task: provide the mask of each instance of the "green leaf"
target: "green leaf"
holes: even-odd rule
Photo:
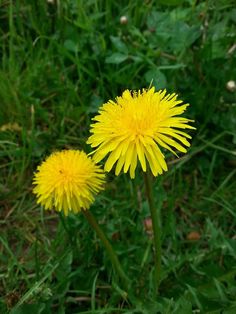
[[[111,36],[110,37],[110,38],[113,44],[118,51],[122,53],[128,54],[128,49],[124,42],[123,43],[119,37]]]
[[[152,85],[155,86],[156,90],[159,90],[165,88],[167,84],[166,76],[159,70],[156,68],[154,69],[152,69],[146,72],[145,77],[144,75],[147,84],[150,84],[152,81]]]
[[[104,103],[104,100],[99,96],[95,94],[94,93],[91,97],[90,104],[87,108],[87,113],[95,113],[97,112],[99,107]]]
[[[235,314],[236,312],[236,305],[233,306],[223,311],[222,314]]]
[[[163,5],[170,6],[176,6],[180,5],[185,1],[183,0],[159,0],[159,3]]]
[[[110,56],[106,58],[105,62],[109,64],[119,64],[125,61],[126,59],[127,61],[128,55],[117,52],[118,53],[114,53],[110,55]]]
[[[15,309],[13,308],[10,312],[10,314],[32,314],[32,313],[36,314],[40,314],[44,311],[45,307],[45,304],[43,303],[38,303],[34,304],[23,304]]]
[[[183,297],[181,297],[175,304],[175,308],[173,312],[171,313],[176,314],[180,314],[178,313],[184,314],[188,314],[192,313],[192,305],[190,301]]]
[[[233,9],[230,14],[230,17],[233,22],[236,23],[236,9]]]
[[[73,259],[73,254],[71,251],[67,251],[69,252],[63,257],[59,266],[56,270],[55,273],[57,277],[59,284],[58,290],[61,294],[66,293],[67,290],[69,285],[69,279],[68,274],[70,274],[71,270],[71,266]]]
[[[77,52],[78,50],[78,45],[74,42],[73,41],[68,39],[68,41],[67,39],[64,43],[64,47],[68,50],[72,52]]]
[[[193,44],[196,39],[201,35],[200,28],[199,26],[193,26],[191,27],[187,24],[181,21],[177,21],[173,26],[170,43],[171,50],[172,48],[175,53],[179,53],[181,52]]]

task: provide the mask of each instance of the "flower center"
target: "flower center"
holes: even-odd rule
[[[65,169],[61,168],[59,170],[59,176],[61,180],[62,181],[68,183],[73,181],[75,176],[74,176],[73,172],[69,169]]]
[[[128,127],[132,135],[138,136],[141,135],[147,135],[152,129],[152,122],[150,118],[151,117],[144,117],[139,114],[135,114],[130,120],[128,124]]]

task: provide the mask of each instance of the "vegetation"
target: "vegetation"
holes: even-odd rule
[[[118,313],[135,314],[174,313],[178,314],[199,313],[236,313],[236,239],[235,235],[236,221],[235,169],[236,161],[236,111],[235,84],[236,76],[236,9],[234,0],[170,0],[150,1],[78,0],[52,1],[0,0],[0,53],[2,60],[0,71],[0,224],[0,313],[33,313],[37,314],[60,313]],[[152,84],[158,89],[166,88],[168,92],[177,92],[184,101],[191,104],[186,116],[195,120],[196,132],[192,132],[192,146],[186,155],[177,158],[167,153],[169,171],[153,182],[156,206],[162,209],[162,276],[158,296],[155,291],[153,281],[152,229],[148,224],[150,216],[140,166],[134,181],[124,174],[116,177],[113,172],[109,173],[105,191],[99,194],[91,210],[110,240],[126,273],[132,278],[134,301],[126,300],[106,253],[96,235],[82,215],[59,216],[54,212],[45,212],[36,202],[32,190],[32,176],[38,164],[53,151],[66,148],[81,149],[89,153],[91,148],[86,143],[89,133],[89,123],[101,104],[121,94],[123,90],[147,88]]]

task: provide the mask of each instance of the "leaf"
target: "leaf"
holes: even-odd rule
[[[38,303],[34,304],[23,304],[15,309],[13,308],[10,312],[10,314],[32,314],[32,313],[36,314],[40,314],[44,311],[45,307],[45,304],[43,303]]]
[[[233,306],[223,311],[222,314],[235,314],[236,312],[236,305]]]
[[[66,275],[64,274],[70,273],[71,269],[71,265],[73,260],[73,256],[72,251],[68,251],[63,258],[62,260],[61,258],[61,262],[59,266],[56,271],[57,272],[62,272],[63,277]]]
[[[177,21],[173,26],[172,31],[170,43],[170,47],[175,53],[179,53],[181,52],[193,44],[196,39],[201,35],[200,28],[199,26],[193,26],[191,27],[187,24],[181,21]]]
[[[236,9],[233,9],[230,14],[230,17],[233,22],[236,23]]]
[[[97,112],[99,107],[104,103],[104,100],[99,96],[95,94],[94,93],[91,97],[90,104],[87,108],[87,113],[95,113]]]
[[[148,14],[147,21],[147,25],[149,29],[154,29],[159,28],[157,29],[161,28],[161,30],[165,30],[164,29],[166,25],[166,24],[170,23],[170,17],[168,13],[161,12],[156,11],[152,11],[149,16]]]
[[[128,59],[128,55],[117,52],[118,53],[114,53],[110,55],[110,56],[106,58],[105,62],[109,64],[119,64],[123,62]]]
[[[173,312],[171,313],[176,314],[180,314],[178,313],[184,314],[188,314],[192,313],[192,305],[190,301],[183,297],[181,297],[175,304],[175,308]]]
[[[74,42],[71,40],[69,39],[64,42],[64,47],[68,50],[72,52],[77,52],[78,50],[78,45]]]
[[[122,53],[128,54],[128,49],[125,43],[123,42],[122,41],[119,37],[111,36],[110,37],[110,38],[113,44],[118,51]]]
[[[159,3],[163,5],[170,6],[177,6],[182,4],[184,0],[159,0]]]
[[[59,266],[56,270],[55,273],[58,279],[58,281],[62,283],[61,288],[64,289],[67,285],[68,280],[66,280],[64,279],[68,277],[66,275],[70,273],[71,271],[71,266],[73,259],[73,253],[70,251],[68,251],[66,255],[65,255],[61,261],[60,265]]]
[[[149,84],[152,82],[152,85],[155,86],[156,90],[159,90],[165,88],[167,84],[166,76],[159,70],[156,68],[154,69],[152,69],[147,72],[146,71],[145,77],[146,83]]]

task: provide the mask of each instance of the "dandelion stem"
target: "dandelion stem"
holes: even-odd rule
[[[154,250],[155,270],[155,275],[154,280],[155,278],[154,286],[156,291],[158,292],[161,276],[161,231],[160,212],[156,207],[155,205],[153,193],[153,189],[152,184],[153,184],[151,174],[148,168],[146,173],[144,173],[144,178],[146,189],[146,193],[148,201],[151,214],[153,233]]]
[[[106,237],[103,231],[97,222],[95,218],[89,210],[82,210],[83,213],[89,223],[95,231],[102,242],[109,256],[113,266],[115,270],[119,276],[123,284],[124,288],[127,293],[129,290],[130,281],[129,279],[124,272],[122,267],[114,250],[112,246]]]

